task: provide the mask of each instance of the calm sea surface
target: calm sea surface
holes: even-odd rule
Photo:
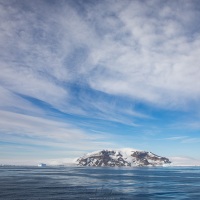
[[[87,199],[100,200],[104,199],[106,200],[131,199],[136,200],[173,199],[180,200],[185,199],[196,200],[200,200],[200,167],[174,167],[152,168],[96,168],[74,167],[47,167],[43,168],[33,167],[0,167],[0,199],[5,200],[21,200],[44,199],[59,199],[63,200],[78,199],[82,200]]]

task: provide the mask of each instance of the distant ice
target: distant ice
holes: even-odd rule
[[[172,162],[171,166],[200,166],[200,160],[192,158],[193,157],[169,157],[169,158]]]

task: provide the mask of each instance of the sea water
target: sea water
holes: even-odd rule
[[[85,167],[46,167],[42,168],[36,167],[12,167],[0,166],[0,199],[5,200],[30,200],[43,199],[47,200],[51,199],[68,200],[78,199],[109,200],[127,199],[140,200],[169,199],[184,200],[182,199],[199,200],[200,198],[200,167],[150,167],[128,168],[109,168],[105,167],[101,168]]]

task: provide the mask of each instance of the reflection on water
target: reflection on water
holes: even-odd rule
[[[0,199],[79,199],[135,199],[133,200],[142,199],[181,199],[200,199],[200,167],[185,167],[177,168],[179,167],[141,168],[106,168],[72,167],[47,167],[43,168],[31,167],[0,167]]]

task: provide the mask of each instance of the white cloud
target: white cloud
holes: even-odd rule
[[[35,114],[40,115],[41,115],[45,112],[43,110],[38,108],[29,102],[21,98],[17,95],[11,91],[7,90],[7,89],[0,86],[0,92],[1,96],[0,101],[0,109],[4,110],[13,111],[23,112]]]
[[[186,29],[189,25],[181,19],[177,19],[178,17],[172,17],[173,7],[170,7],[171,10],[165,18],[154,17],[155,13],[149,16],[148,12],[154,12],[155,7],[149,8],[138,1],[123,8],[116,14],[123,25],[118,31],[110,32],[103,37],[100,45],[92,51],[92,59],[95,64],[100,66],[88,78],[90,85],[94,88],[112,94],[129,96],[133,98],[137,98],[154,103],[158,105],[173,107],[179,107],[186,106],[191,100],[196,101],[200,96],[199,84],[198,77],[200,76],[199,63],[199,58],[198,54],[200,50],[199,45],[199,34],[192,32],[188,33]],[[115,40],[119,32],[126,33],[120,35],[119,39]],[[193,11],[188,9],[187,14]],[[105,11],[105,13],[111,8],[109,7]],[[104,24],[108,23],[105,18]],[[187,9],[183,5],[183,10]],[[183,23],[188,26],[182,26]],[[135,5],[137,9],[133,9]],[[177,15],[182,11],[180,10]]]
[[[200,138],[196,137],[198,138],[186,138],[182,140],[182,143],[200,143]]]
[[[82,131],[75,128],[69,124],[67,123],[59,122],[42,118],[38,117],[24,115],[6,111],[0,111],[1,120],[0,124],[1,130],[5,133],[13,133],[36,136],[44,136],[48,138],[53,138],[61,140],[63,139],[65,140],[69,139],[69,140],[73,138],[82,139],[86,137]]]
[[[112,135],[99,133],[91,131],[84,131],[71,124],[64,121],[58,121],[58,119],[44,119],[44,116],[42,117],[31,116],[12,112],[4,111],[0,111],[0,127],[1,143],[3,144],[0,148],[2,153],[0,161],[3,164],[37,164],[37,162],[46,162],[49,164],[61,164],[61,160],[63,163],[67,159],[71,159],[79,156],[86,152],[94,151],[96,148],[101,149],[115,146],[115,142],[111,142],[112,140]]]
[[[167,140],[182,140],[186,138],[188,138],[188,136],[177,136],[173,137],[165,138]]]
[[[200,143],[200,138],[196,137],[192,137],[188,135],[189,136],[177,136],[166,138],[163,139],[166,140],[179,141],[180,143],[184,143],[188,144],[193,143]]]
[[[107,142],[106,139],[108,136],[96,133],[97,134],[92,134],[84,131],[66,122],[62,122],[56,121],[52,119],[46,119],[39,117],[29,116],[6,111],[0,111],[1,120],[0,121],[0,130],[2,135],[1,139],[5,142],[10,142],[23,145],[25,144],[30,145],[50,146],[52,147],[61,148],[91,149],[97,146],[112,145],[112,143]],[[45,143],[43,142],[45,139]]]
[[[27,95],[33,96],[47,102],[57,108],[66,111],[66,107],[71,107],[67,103],[70,97],[67,88],[62,84],[79,80],[89,84],[93,88],[111,94],[127,96],[163,106],[174,107],[187,106],[189,101],[196,101],[200,97],[199,80],[200,72],[199,68],[200,38],[198,32],[187,30],[191,22],[195,23],[199,14],[196,10],[196,18],[193,14],[194,7],[188,3],[183,5],[181,9],[177,9],[179,3],[162,5],[158,2],[148,6],[149,2],[131,1],[118,2],[114,5],[107,2],[85,6],[85,13],[78,13],[75,8],[67,4],[57,5],[62,7],[59,11],[55,8],[50,14],[52,7],[42,2],[40,6],[45,10],[39,9],[37,5],[29,3],[32,9],[28,11],[22,10],[21,6],[5,6],[1,8],[2,24],[3,29],[0,39],[5,51],[0,51],[6,60],[1,63],[1,76],[2,84],[11,90]],[[84,54],[84,60],[75,58],[77,63],[73,64],[73,56],[81,47]],[[181,15],[184,10],[189,19]],[[77,113],[83,113],[83,110],[77,108]],[[38,21],[38,17],[44,18]],[[156,10],[161,10],[157,14]]]

